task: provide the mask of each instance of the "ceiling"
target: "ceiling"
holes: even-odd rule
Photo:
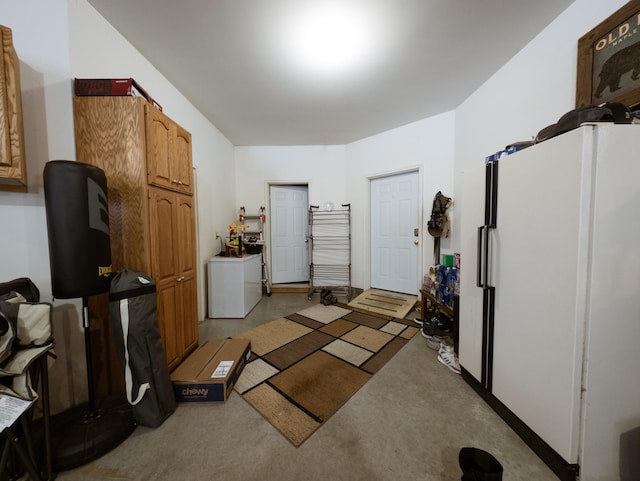
[[[205,116],[235,145],[338,145],[348,143],[454,109],[571,4],[572,0],[140,0],[87,0],[135,47]],[[339,54],[349,53],[350,40],[355,39],[370,49],[326,71],[315,69],[304,62],[321,58],[319,54],[304,53],[302,59],[295,59],[294,50],[304,45],[303,41],[292,36],[296,27],[307,33],[314,32],[323,14],[311,13],[317,25],[305,25],[304,10],[319,5],[349,6],[356,16],[337,15],[323,29],[322,47],[338,42]],[[351,38],[341,39],[338,27],[346,25]],[[366,23],[368,30],[359,30],[358,22]]]

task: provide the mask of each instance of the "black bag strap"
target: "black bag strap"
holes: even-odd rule
[[[152,294],[156,292],[156,284],[150,284],[145,286],[137,287],[123,291],[112,293],[110,293],[109,298],[110,301],[118,301],[120,300],[134,297],[148,294]]]
[[[6,282],[0,284],[0,296],[7,294],[13,291],[17,292],[23,296],[28,302],[39,302],[40,298],[40,294],[38,289],[31,279],[25,277],[23,278],[19,278]]]

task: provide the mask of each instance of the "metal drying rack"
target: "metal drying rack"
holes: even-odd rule
[[[336,293],[336,289],[346,296],[349,302],[351,298],[351,219],[350,204],[342,204],[340,209],[334,209],[319,210],[319,206],[311,205],[309,209],[309,233],[308,238],[310,245],[310,287],[308,295],[309,301],[315,292],[321,292],[324,288]]]

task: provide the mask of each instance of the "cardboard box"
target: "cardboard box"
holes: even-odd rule
[[[171,374],[171,379],[176,397],[178,402],[224,402],[228,398],[250,355],[250,341],[241,339],[225,339],[223,340],[208,340],[200,346],[177,367]]]
[[[76,96],[139,96],[144,98],[155,107],[162,112],[162,106],[155,101],[133,78],[114,78],[98,79],[74,78],[74,92]]]

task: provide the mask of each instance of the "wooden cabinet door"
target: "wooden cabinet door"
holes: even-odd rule
[[[180,313],[181,295],[178,280],[180,276],[177,257],[179,232],[176,194],[163,189],[149,188],[149,204],[150,217],[149,221],[152,263],[152,277],[156,280],[158,303],[158,321],[169,369],[175,368],[182,358],[183,351],[182,330],[178,327],[180,323]]]
[[[184,193],[193,194],[193,174],[192,161],[191,134],[178,125],[175,125],[175,135],[173,138],[173,143],[171,153],[171,166],[174,170],[174,176],[176,180],[176,190]]]
[[[173,193],[159,189],[150,188],[149,192],[150,204],[150,235],[153,275],[157,283],[168,280],[175,281],[179,276],[178,260],[175,254],[178,248],[178,226],[176,198]]]
[[[19,60],[13,46],[11,29],[0,26],[0,190],[19,192],[27,192],[27,183],[22,116],[20,69]]]
[[[179,282],[181,286],[181,321],[183,348],[184,352],[188,353],[197,347],[198,341],[196,262],[195,217],[194,197],[182,194],[177,194],[178,230],[178,262],[180,274]]]
[[[178,218],[177,220],[178,224],[177,240],[178,248],[177,252],[178,258],[178,268],[181,276],[195,277],[196,269],[196,257],[195,220],[195,202],[193,196],[181,195],[179,193],[176,197],[176,206]]]
[[[147,154],[148,180],[149,184],[189,194],[193,193],[192,152],[191,147],[191,134],[170,119],[160,111],[145,104],[147,140]]]
[[[174,134],[174,124],[168,117],[158,110],[145,104],[146,126],[146,138],[147,158],[148,180],[149,184],[171,189],[173,189],[177,182],[172,173],[171,164],[171,150],[172,138]]]
[[[195,277],[185,277],[180,284],[181,295],[182,339],[182,347],[183,357],[187,355],[197,348],[198,344],[198,330],[197,307],[197,282]]]
[[[183,358],[182,337],[182,333],[178,326],[177,319],[179,318],[180,288],[177,283],[162,282],[157,284],[157,303],[158,323],[161,336],[166,357],[168,369],[173,370],[179,365]]]

